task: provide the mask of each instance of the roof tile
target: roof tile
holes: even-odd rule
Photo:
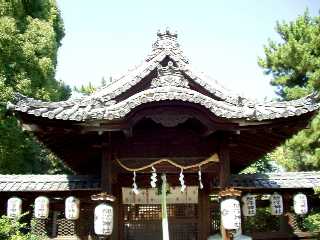
[[[140,82],[154,71],[159,71],[159,63],[164,60],[169,56],[175,63],[178,72],[183,72],[185,76],[184,80],[189,79],[203,87],[206,91],[212,93],[206,95],[193,90],[181,87],[174,89],[162,89],[160,100],[177,100],[186,101],[192,103],[205,103],[204,106],[219,117],[226,118],[254,120],[263,120],[296,116],[309,112],[313,112],[319,108],[317,100],[317,96],[313,95],[300,99],[286,102],[270,102],[258,103],[252,100],[245,98],[226,89],[214,80],[203,73],[195,70],[184,55],[175,35],[169,35],[165,40],[158,34],[158,39],[153,45],[152,53],[148,55],[141,64],[128,71],[127,73],[116,79],[106,86],[99,89],[93,94],[77,99],[70,99],[66,101],[56,102],[44,102],[30,98],[17,94],[15,104],[8,103],[8,108],[18,111],[37,116],[52,119],[56,119],[82,121],[90,119],[110,120],[122,118],[127,114],[135,107],[148,102],[159,101],[155,98],[147,96],[151,93],[149,89],[145,90],[135,94],[126,99],[115,102],[116,98]],[[161,92],[161,89],[157,87],[154,92]],[[173,79],[174,73],[166,77]],[[131,101],[134,101],[133,107],[129,107]],[[187,100],[180,95],[188,95]],[[158,80],[159,76],[154,78]]]

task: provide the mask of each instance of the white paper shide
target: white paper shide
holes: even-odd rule
[[[101,235],[108,236],[112,234],[113,228],[113,207],[105,203],[104,203],[97,205],[94,211],[94,230],[97,235]]]
[[[35,199],[34,208],[34,214],[35,218],[42,219],[47,219],[49,215],[49,199],[47,197],[43,196],[40,196]]]
[[[78,198],[71,196],[65,200],[65,218],[71,220],[77,220],[79,218],[80,208],[80,200]]]
[[[8,199],[7,204],[7,217],[12,218],[19,218],[20,214],[21,216],[22,208],[22,200],[20,198],[16,197],[11,197],[13,198]]]
[[[240,204],[238,200],[234,199],[226,199],[221,202],[221,214],[223,227],[228,230],[232,230],[239,229],[241,226],[241,213]]]

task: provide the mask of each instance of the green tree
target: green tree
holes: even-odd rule
[[[271,154],[268,154],[263,157],[250,165],[240,172],[240,174],[248,174],[261,173],[272,172],[276,171],[280,169],[279,167],[273,159]]]
[[[271,74],[273,77],[271,84],[277,87],[276,93],[282,98],[286,100],[295,99],[306,95],[314,90],[320,88],[320,16],[311,17],[307,10],[303,15],[299,16],[295,21],[288,22],[277,22],[276,29],[281,38],[280,42],[269,40],[268,44],[264,47],[265,56],[258,61],[259,65],[264,69],[266,74]]]
[[[3,103],[0,109],[0,173],[38,173],[51,171],[52,167],[59,172],[59,169],[53,167],[58,159],[52,157],[52,154],[37,142],[33,136],[22,131],[18,126],[17,120],[11,116],[7,116],[5,112],[5,103],[13,98],[13,92],[19,92],[25,95],[39,99],[48,100],[63,100],[69,97],[71,92],[70,88],[62,82],[55,80],[55,72],[57,61],[57,51],[62,39],[64,35],[64,27],[55,0],[0,0],[0,103]]]
[[[89,81],[88,85],[81,85],[80,88],[76,87],[74,87],[74,91],[85,95],[89,95],[96,91],[99,88],[107,86],[111,81],[112,83],[112,79],[110,76],[109,81],[108,83],[107,79],[106,81],[104,76],[103,78],[102,76],[101,81],[99,86],[95,86],[90,82]]]
[[[265,56],[259,59],[259,65],[264,69],[265,73],[273,76],[272,85],[276,87],[276,92],[281,100],[286,100],[297,99],[320,89],[320,16],[311,17],[307,9],[304,14],[300,16],[295,20],[290,22],[277,22],[276,29],[282,41],[277,42],[270,40],[264,48]],[[310,124],[310,128],[302,131],[290,139],[273,153],[273,159],[277,161],[289,170],[320,170],[320,117],[318,114]]]
[[[40,238],[30,233],[23,233],[29,230],[26,223],[20,223],[21,219],[16,219],[18,220],[8,218],[8,217],[4,215],[0,217],[0,240],[36,240],[40,239]],[[25,213],[23,216],[26,215]]]
[[[80,88],[74,87],[74,91],[75,91],[82,94],[86,95],[90,95],[92,93],[96,91],[96,87],[94,86],[93,85],[90,81],[88,84],[89,85],[81,85],[81,87]]]

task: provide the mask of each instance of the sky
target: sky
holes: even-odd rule
[[[152,44],[156,39],[156,34],[159,29],[169,28],[178,32],[178,40],[185,54],[193,66],[210,76],[228,89],[248,97],[261,100],[275,98],[274,90],[270,85],[271,76],[264,75],[263,70],[257,64],[258,57],[264,57],[263,47],[269,39],[280,40],[275,30],[276,21],[292,21],[308,7],[311,15],[319,15],[320,0],[185,0],[163,0],[159,1],[149,0],[57,0],[64,22],[66,34],[58,53],[58,62],[56,78],[65,82],[71,86],[80,86],[90,82],[96,85],[100,84],[102,77],[115,79],[129,69],[138,64],[150,53]]]

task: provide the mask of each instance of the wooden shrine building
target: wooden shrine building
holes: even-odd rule
[[[216,82],[193,67],[185,56],[177,40],[177,34],[167,30],[158,34],[150,54],[139,64],[122,76],[88,96],[59,102],[44,102],[17,94],[14,102],[8,104],[8,109],[20,119],[23,129],[31,131],[69,167],[74,171],[75,175],[0,175],[0,206],[4,214],[8,198],[15,196],[22,198],[22,211],[33,211],[31,206],[37,196],[43,195],[50,199],[50,213],[48,219],[35,219],[31,231],[51,237],[64,237],[86,239],[95,239],[93,220],[94,207],[101,201],[113,200],[114,217],[113,232],[109,239],[129,240],[144,239],[162,239],[161,226],[161,209],[157,186],[154,190],[150,185],[152,171],[157,174],[157,183],[161,182],[161,174],[165,173],[169,187],[167,198],[167,210],[170,240],[204,240],[215,233],[220,232],[220,223],[219,192],[232,187],[242,194],[251,193],[260,196],[257,206],[267,207],[268,203],[263,196],[277,192],[283,195],[284,203],[284,213],[280,216],[269,216],[268,220],[275,224],[274,229],[264,229],[264,233],[246,230],[247,217],[242,219],[242,228],[246,235],[252,236],[256,239],[287,239],[294,236],[293,219],[291,212],[292,198],[295,193],[302,192],[308,195],[309,207],[318,204],[317,199],[312,197],[314,187],[320,186],[320,173],[287,173],[256,175],[237,175],[241,170],[278,146],[285,140],[305,127],[319,108],[316,95],[311,95],[301,99],[287,102],[256,102],[228,91]],[[70,196],[74,196],[80,199],[80,218],[74,221],[64,218],[64,199]],[[132,191],[131,187],[140,191],[136,196]],[[180,187],[185,184],[185,191],[181,194]]]

